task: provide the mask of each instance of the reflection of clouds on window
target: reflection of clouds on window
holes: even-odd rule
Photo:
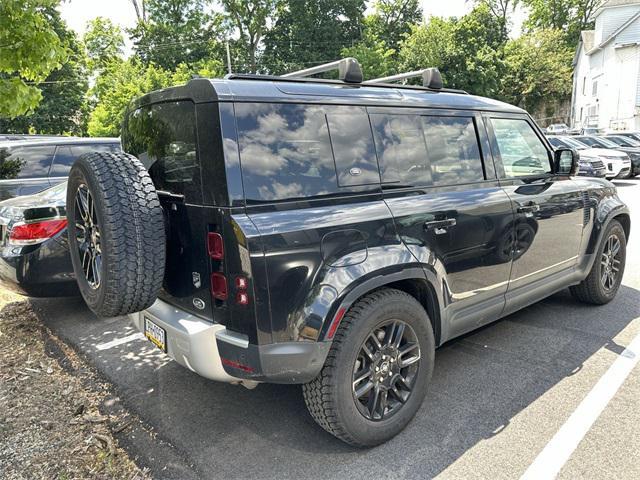
[[[380,181],[377,164],[376,154],[370,125],[366,110],[362,107],[335,107],[330,110],[327,116],[334,156],[338,173],[338,181],[341,186],[363,185],[376,183]]]
[[[483,180],[484,176],[473,118],[463,117],[452,117],[424,116],[422,118],[427,145],[428,156],[434,184],[439,185],[448,185],[462,183],[468,183]]]
[[[236,117],[242,169],[244,178],[246,200],[278,200],[332,193],[338,190],[326,119],[322,107],[316,106],[285,104],[236,104]]]
[[[398,182],[409,185],[430,185],[430,170],[427,164],[427,154],[421,125],[419,123],[419,117],[414,115],[376,115],[371,115],[382,178],[384,182]]]
[[[53,157],[55,146],[22,146],[24,147],[5,148],[0,150],[0,179],[6,179],[29,178],[40,178],[48,176]]]

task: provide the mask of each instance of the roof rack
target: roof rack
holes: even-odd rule
[[[363,77],[362,70],[357,60],[351,57],[347,57],[336,61],[301,70],[288,73],[280,76],[282,78],[302,78],[309,77],[315,74],[338,70],[338,76],[339,80],[349,83],[362,83]]]
[[[441,90],[443,87],[443,83],[441,75],[437,68],[428,68],[420,70],[414,71],[368,80],[361,83],[366,84],[389,83],[397,81],[409,79],[409,78],[422,77],[422,83],[424,87],[435,90]]]

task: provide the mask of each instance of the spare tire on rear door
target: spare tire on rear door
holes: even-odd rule
[[[156,299],[163,282],[165,259],[165,240],[164,217],[158,196],[149,174],[138,159],[125,153],[100,153],[96,152],[84,155],[77,159],[70,172],[67,190],[67,209],[69,246],[74,272],[82,295],[89,308],[98,316],[111,317],[140,311],[150,306]]]

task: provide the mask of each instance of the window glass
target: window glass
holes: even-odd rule
[[[49,172],[55,148],[54,146],[22,146],[20,147],[10,147],[0,148],[0,179],[14,179],[47,177]]]
[[[373,184],[380,183],[380,178],[372,134],[368,116],[365,109],[361,107],[337,107],[330,110],[331,113],[327,114],[327,121],[329,126],[330,136],[338,177],[338,185],[343,186],[351,186]]]
[[[463,117],[423,116],[422,119],[427,147],[428,157],[431,169],[433,185],[450,185],[474,182],[484,180],[484,175],[474,122],[473,118]]]
[[[493,118],[491,120],[495,134],[500,157],[507,177],[513,177],[537,175],[551,172],[549,157],[548,151],[527,121],[518,119],[503,119]]]
[[[422,186],[431,184],[431,171],[427,162],[427,154],[423,131],[419,117],[414,115],[398,115],[372,114],[371,118],[382,181],[387,184],[396,183],[400,186]]]
[[[566,144],[561,140],[559,138],[553,137],[549,137],[548,139],[552,146],[553,146],[557,148],[567,147],[567,144]]]
[[[155,104],[139,108],[130,113],[124,126],[123,135],[123,150],[136,156],[146,167],[157,189],[180,195],[184,195],[187,201],[197,200],[201,198],[201,178],[197,152],[195,107],[191,101],[178,101]]]
[[[73,145],[57,146],[53,164],[50,173],[50,177],[58,177],[67,176],[71,167],[77,158],[85,153],[96,152],[112,152],[120,149],[114,144],[84,144],[82,145]]]
[[[241,167],[246,201],[271,201],[327,195],[338,191],[335,167],[325,114],[321,106],[285,104],[249,104],[237,103],[236,108],[236,115]]]

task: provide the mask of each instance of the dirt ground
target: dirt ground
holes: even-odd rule
[[[27,300],[0,289],[0,479],[144,479],[149,478],[148,473],[139,469],[114,438],[115,434],[127,428],[132,421],[125,416],[102,414],[104,402],[109,395],[109,389],[81,359],[37,320]]]

